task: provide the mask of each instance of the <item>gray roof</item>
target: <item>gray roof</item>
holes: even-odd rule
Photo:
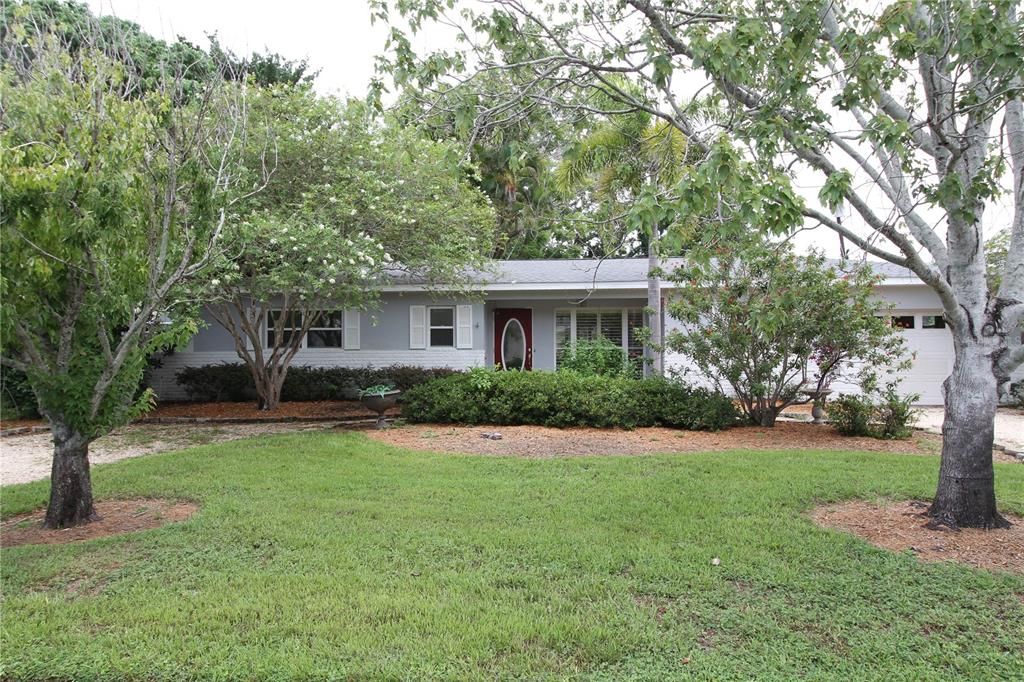
[[[530,289],[532,285],[540,287],[562,285],[586,288],[597,284],[612,289],[618,284],[636,284],[645,282],[647,278],[648,263],[646,258],[609,258],[605,259],[550,259],[493,261],[488,269],[472,273],[472,278],[481,284]],[[887,279],[905,279],[917,281],[917,277],[910,270],[886,262],[867,261],[876,273]],[[416,285],[425,283],[422,279],[404,272],[393,272],[392,277],[395,284]],[[667,274],[684,262],[683,258],[663,258],[662,267]],[[841,261],[832,258],[828,263],[841,268]]]
[[[646,258],[621,258],[613,259],[508,260],[504,261],[497,261],[488,281],[492,283],[515,284],[589,284],[593,282],[608,284],[626,282],[639,282],[647,279],[648,263]],[[683,259],[671,258],[665,260],[663,267],[666,271],[673,269]]]

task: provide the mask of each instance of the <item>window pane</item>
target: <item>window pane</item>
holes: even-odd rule
[[[598,334],[598,320],[597,313],[588,311],[578,311],[576,316],[577,336],[577,341],[584,340],[594,340]]]
[[[430,321],[429,323],[431,327],[454,327],[454,308],[430,308]]]
[[[454,329],[442,329],[432,328],[430,331],[430,346],[440,346],[449,347],[454,346]]]
[[[340,330],[314,330],[309,331],[307,338],[307,347],[312,348],[340,348],[342,345],[342,335]]]
[[[287,317],[285,324],[285,328],[292,328],[292,329],[301,327],[302,315],[300,312],[291,312]],[[278,322],[282,315],[282,311],[278,310],[268,311],[268,328],[273,328]]]
[[[940,315],[924,315],[922,318],[922,328],[927,329],[944,329],[946,326],[944,316]]]
[[[314,323],[313,328],[342,329],[342,311],[324,311],[319,316]]]
[[[274,328],[269,328],[267,332],[267,340],[266,347],[274,347],[275,343],[275,336],[276,336]],[[287,345],[292,337],[293,332],[285,328],[282,335],[282,346]]]
[[[611,312],[604,312],[600,313],[600,335],[606,339],[616,344],[621,346],[622,342],[622,315],[621,311],[615,311]]]
[[[892,319],[892,323],[893,327],[905,329],[911,329],[915,328],[915,319],[913,315],[905,315],[901,316],[894,316]]]
[[[571,341],[571,313],[567,311],[563,312],[556,312],[555,323],[555,331],[556,347],[560,349],[564,348],[570,345]]]
[[[629,310],[627,315],[628,337],[628,346],[630,358],[642,355],[642,343],[638,337],[637,330],[645,327],[642,310]]]

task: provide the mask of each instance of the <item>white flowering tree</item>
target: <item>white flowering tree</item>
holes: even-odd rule
[[[405,270],[424,278],[438,288],[457,290],[469,288],[468,269],[482,266],[493,245],[495,217],[485,197],[467,183],[466,169],[459,164],[457,151],[444,144],[422,139],[414,131],[377,126],[364,104],[319,97],[307,86],[279,86],[265,90],[252,100],[253,117],[275,129],[275,143],[269,151],[255,144],[249,154],[253,178],[259,177],[266,159],[273,159],[274,171],[266,188],[233,216],[225,230],[225,258],[209,289],[203,292],[211,316],[232,335],[236,351],[253,377],[260,409],[276,409],[288,369],[305,342],[336,345],[327,329],[341,328],[341,310],[373,308],[378,302],[380,288],[390,276]]]

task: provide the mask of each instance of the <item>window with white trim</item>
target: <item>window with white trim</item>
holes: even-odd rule
[[[428,307],[428,347],[455,347],[455,309],[452,305],[442,307]]]
[[[343,348],[343,314],[341,310],[321,312],[301,343],[300,348]],[[284,322],[283,333],[283,344],[289,343],[294,333],[302,329],[303,314],[299,312],[292,312]],[[274,343],[277,323],[282,314],[282,310],[270,310],[268,314],[266,329],[266,341],[267,347],[273,347]]]
[[[639,308],[624,308],[590,309],[583,309],[559,310],[555,311],[555,332],[556,366],[568,350],[579,340],[595,340],[600,337],[622,347],[630,358],[642,357],[643,349],[639,337],[638,330],[644,327],[643,311]]]

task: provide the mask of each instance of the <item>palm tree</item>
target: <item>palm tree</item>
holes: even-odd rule
[[[570,193],[583,189],[592,190],[594,199],[607,207],[610,216],[618,213],[616,207],[629,207],[644,194],[669,188],[679,180],[686,163],[687,140],[679,130],[645,112],[638,112],[608,117],[568,150],[556,171],[556,183],[561,192]],[[648,260],[648,325],[650,336],[645,348],[645,374],[662,375],[664,370],[661,348],[663,337],[660,276],[659,239],[662,226],[652,220],[639,235],[641,242],[645,241]]]

